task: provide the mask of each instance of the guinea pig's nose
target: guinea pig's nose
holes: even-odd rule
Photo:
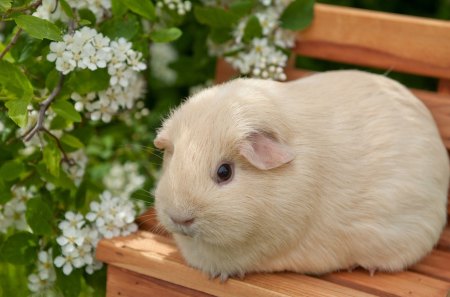
[[[191,217],[180,217],[169,215],[171,216],[169,216],[172,221],[177,224],[185,226],[189,226],[194,222],[195,218]]]

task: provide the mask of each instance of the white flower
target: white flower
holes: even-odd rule
[[[264,35],[268,36],[277,25],[279,16],[276,11],[270,8],[266,10],[262,13],[257,13],[256,16],[258,19],[262,28],[263,34]]]
[[[85,271],[89,274],[93,274],[94,272],[95,271],[101,269],[103,267],[103,263],[94,259],[93,263],[92,264],[88,264],[85,268]]]
[[[66,51],[66,52],[63,53],[63,57],[58,59],[56,59],[56,69],[65,75],[69,73],[74,70],[77,64],[76,65],[76,60],[72,59],[71,53],[70,53]]]
[[[151,66],[150,68],[154,76],[163,82],[167,84],[171,84],[175,82],[177,77],[177,73],[168,65],[177,59],[178,55],[174,47],[168,44],[162,43],[154,43],[150,45],[151,61]]]
[[[24,187],[12,187],[11,190],[13,198],[5,204],[3,208],[3,212],[1,218],[0,218],[2,222],[1,231],[5,233],[10,226],[17,230],[28,230],[28,226],[25,215],[26,209],[26,202],[34,196],[35,189],[33,188],[28,189]]]
[[[124,67],[119,67],[121,68],[115,67],[110,67],[112,66],[108,67],[108,72],[111,76],[110,80],[110,84],[113,86],[117,84],[125,88],[128,87],[130,78],[132,77],[134,73],[132,69]]]
[[[53,266],[52,251],[51,247],[48,251],[43,250],[39,251],[38,256],[37,267],[37,271],[36,271],[28,276],[28,288],[33,292],[42,292],[47,289],[53,286],[56,279],[56,274]]]
[[[88,159],[84,150],[81,149],[74,152],[68,154],[69,158],[74,161],[74,165],[68,165],[67,163],[63,163],[62,166],[64,170],[74,182],[76,184],[75,185],[79,186],[84,176],[85,170],[88,160]]]
[[[67,18],[67,17],[62,10],[57,0],[43,0],[41,4],[41,5],[38,6],[36,10],[32,15],[46,20],[55,21],[61,18],[64,22]]]
[[[54,270],[52,260],[52,248],[47,251],[41,250],[38,254],[38,260],[39,260],[37,265],[38,273],[40,279],[44,279],[55,280],[56,276]]]
[[[62,230],[69,229],[69,228],[78,229],[82,227],[85,223],[84,218],[80,213],[75,214],[74,212],[70,211],[69,211],[65,213],[65,219],[67,219],[59,223],[58,227]]]
[[[85,107],[89,104],[95,99],[96,95],[96,93],[95,92],[91,92],[83,96],[77,93],[72,93],[71,96],[71,100],[72,98],[76,102],[74,106],[77,111],[82,111],[87,108]]]
[[[28,276],[28,287],[31,292],[41,292],[53,286],[54,284],[54,280],[40,278],[38,275],[33,273]]]
[[[130,50],[128,53],[127,60],[128,63],[131,68],[136,71],[141,71],[146,69],[146,64],[141,61],[142,57],[142,53]]]
[[[83,261],[79,256],[79,252],[76,250],[71,251],[73,252],[67,253],[67,252],[62,255],[55,258],[54,263],[56,267],[61,268],[62,266],[63,272],[65,275],[69,275],[73,270],[74,267],[79,268],[83,266]]]
[[[132,44],[125,39],[126,38],[121,37],[116,41],[112,41],[110,46],[114,57],[118,60],[116,61],[121,61],[121,62],[126,60],[128,52],[129,51],[131,50]]]
[[[137,225],[133,223],[136,215],[135,207],[130,200],[113,196],[110,192],[106,191],[100,195],[100,203],[93,201],[90,205],[91,211],[85,216],[89,221],[94,222],[97,229],[101,236],[108,238],[116,236],[128,234],[137,230]]]
[[[118,163],[114,163],[111,168],[107,175],[103,178],[103,182],[106,188],[114,195],[128,198],[134,192],[142,187],[146,179],[138,173],[138,164],[130,162],[128,162],[123,165]]]
[[[76,246],[81,246],[84,242],[84,235],[81,229],[77,229],[72,227],[69,227],[62,229],[63,233],[61,236],[57,237],[56,241],[61,247],[65,249],[66,252],[70,253],[76,250]]]
[[[118,107],[117,103],[106,99],[102,100],[100,100],[93,103],[88,107],[89,111],[91,112],[90,117],[93,121],[97,121],[101,119],[103,122],[108,123],[111,121],[113,115],[117,113],[118,109]]]
[[[51,62],[53,62],[57,60],[58,59],[62,59],[64,54],[66,50],[66,43],[64,42],[51,42],[50,44],[50,48],[51,52],[47,55],[47,60]]]

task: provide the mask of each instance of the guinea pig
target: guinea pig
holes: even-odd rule
[[[291,271],[308,274],[320,274],[360,266],[372,272],[376,270],[392,272],[403,270],[425,256],[435,245],[446,222],[446,208],[449,179],[449,159],[435,123],[428,109],[401,84],[383,76],[357,71],[332,71],[285,83],[254,79],[238,79],[206,89],[188,99],[164,121],[153,144],[164,151],[162,173],[155,191],[155,209],[160,222],[173,236],[187,263],[209,275],[223,280],[251,272]]]

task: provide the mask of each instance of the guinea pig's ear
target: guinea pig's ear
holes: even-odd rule
[[[279,167],[293,160],[295,156],[294,153],[290,147],[284,144],[279,142],[268,135],[260,132],[252,133],[240,147],[240,154],[246,158],[252,165],[261,170],[268,170]]]
[[[160,130],[154,140],[154,144],[156,148],[161,149],[170,149],[171,147],[171,143],[168,136],[166,131],[164,130]]]

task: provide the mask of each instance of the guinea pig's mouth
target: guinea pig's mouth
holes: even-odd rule
[[[174,226],[174,228],[171,228],[173,233],[175,233],[190,237],[192,237],[194,236],[194,232],[193,231],[190,227],[178,226]]]

